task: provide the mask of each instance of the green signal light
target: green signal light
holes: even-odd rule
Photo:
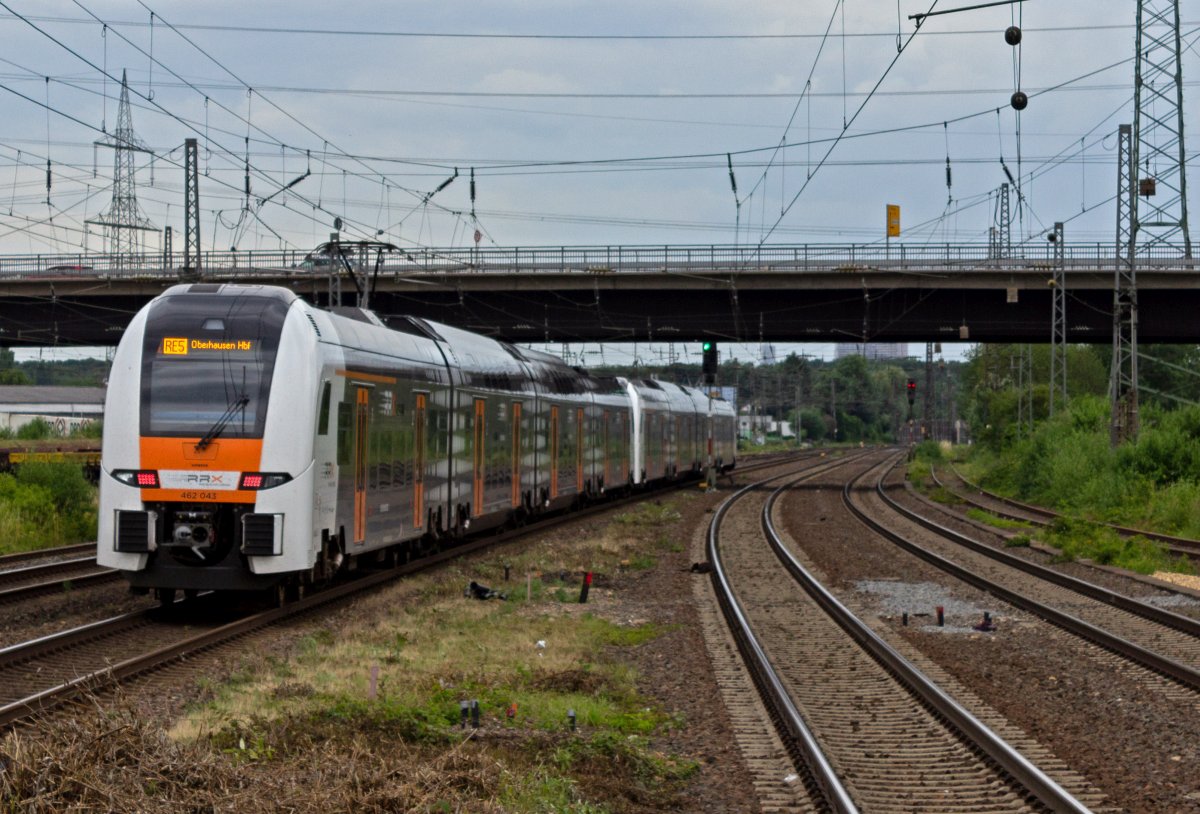
[[[713,343],[707,341],[702,344],[702,349],[706,352],[710,351],[713,347]]]

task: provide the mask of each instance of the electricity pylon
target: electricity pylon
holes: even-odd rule
[[[153,153],[136,135],[133,129],[127,79],[123,71],[116,129],[114,133],[93,143],[114,150],[113,196],[109,207],[94,218],[87,219],[87,223],[106,227],[108,241],[108,251],[116,268],[131,265],[141,249],[140,231],[158,231],[150,220],[143,215],[137,203],[135,188],[135,152]]]

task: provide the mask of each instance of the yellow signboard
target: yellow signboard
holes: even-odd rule
[[[186,355],[191,351],[249,352],[253,350],[253,340],[225,340],[193,339],[177,337],[165,337],[163,341],[162,350],[163,355]]]
[[[889,237],[900,237],[900,205],[888,204],[886,207],[886,236]]]

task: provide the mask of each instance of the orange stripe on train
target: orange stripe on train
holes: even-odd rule
[[[260,471],[263,441],[259,439],[221,439],[214,441],[201,451],[196,449],[199,438],[140,437],[140,468],[157,470],[164,487],[178,485],[183,488],[143,489],[142,496],[143,501],[171,501],[237,503],[254,504],[256,497],[255,491],[237,489],[236,481],[242,473]]]

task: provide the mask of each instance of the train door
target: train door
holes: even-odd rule
[[[365,387],[356,387],[354,458],[354,544],[361,544],[365,543],[367,509],[368,429],[369,405],[369,389]]]
[[[610,411],[604,410],[602,414],[602,437],[600,441],[603,456],[601,470],[604,483],[607,489],[613,482],[612,474],[610,470],[610,465],[612,458],[612,451],[610,447]]]
[[[512,445],[511,460],[511,506],[515,508],[521,506],[521,479],[522,475],[521,468],[522,459],[521,452],[521,426],[522,406],[521,402],[513,402],[511,418],[512,424],[511,440]]]
[[[484,484],[486,460],[485,455],[486,427],[486,399],[476,398],[474,402],[473,465],[473,482],[472,515],[482,516],[484,508]]]
[[[684,419],[682,415],[677,415],[675,421],[674,456],[673,472],[678,472],[680,465],[685,463],[685,456],[690,456],[690,445],[686,444],[687,438],[684,431]],[[690,461],[687,461],[687,465],[690,469]]]
[[[576,422],[577,426],[576,439],[576,494],[582,494],[584,490],[584,471],[585,467],[584,450],[585,434],[586,436],[585,412],[583,408],[577,408],[576,413]]]
[[[413,523],[415,528],[423,528],[425,512],[424,508],[425,486],[424,481],[426,449],[426,411],[427,395],[423,393],[417,393],[414,415],[414,485],[413,508],[414,514]]]
[[[549,486],[551,500],[558,497],[559,447],[559,411],[557,405],[551,405],[550,410],[549,445],[550,449],[550,479]]]
[[[654,457],[658,452],[659,448],[658,439],[659,416],[647,410],[646,417],[642,419],[643,426],[643,444],[646,449],[642,455],[643,459],[642,468],[642,478],[655,478],[658,471]]]
[[[629,480],[631,449],[629,442],[629,431],[628,424],[630,417],[629,413],[625,411],[620,411],[620,426],[619,430],[621,439],[618,448],[621,464],[619,475],[621,485],[627,484]]]

